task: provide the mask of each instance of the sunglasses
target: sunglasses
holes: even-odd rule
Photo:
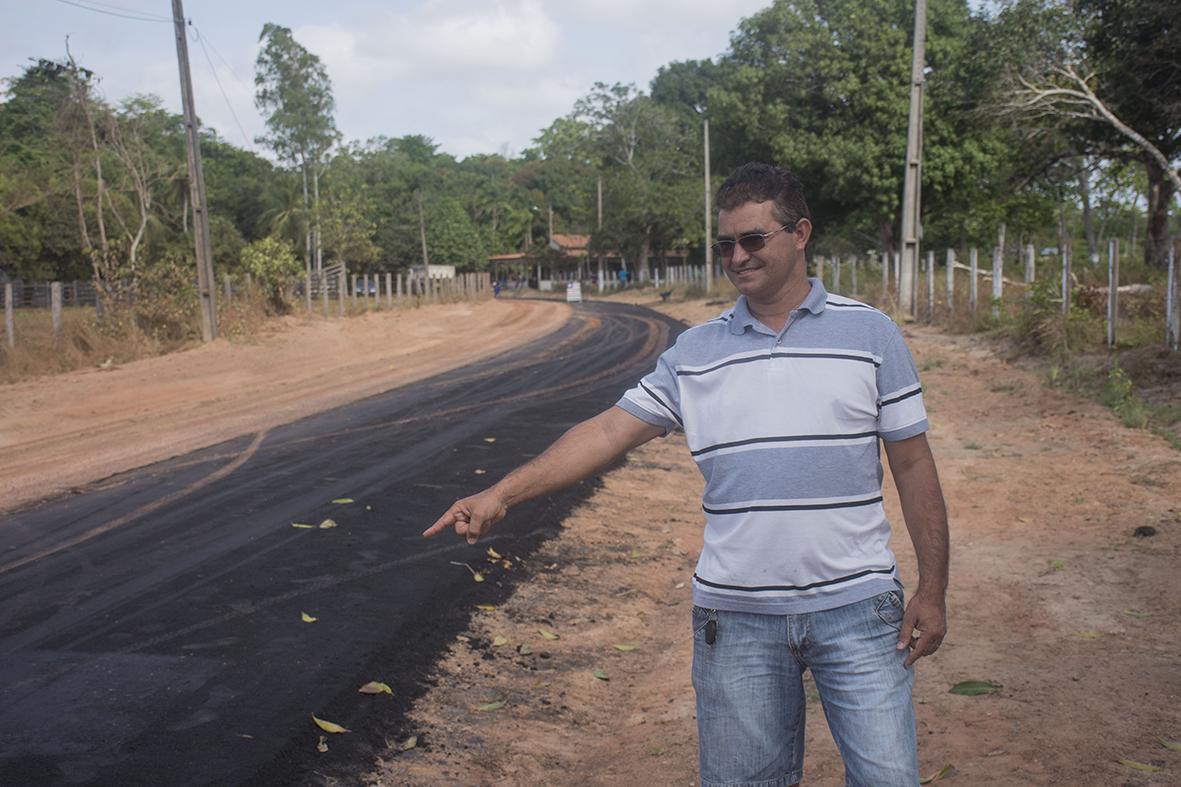
[[[743,250],[749,253],[757,252],[765,247],[767,239],[782,231],[795,232],[795,223],[790,223],[768,233],[754,233],[743,235],[736,239],[722,238],[713,243],[712,247],[717,254],[724,259],[729,259],[733,256],[736,245],[741,246]]]

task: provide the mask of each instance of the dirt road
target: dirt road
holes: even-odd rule
[[[920,664],[916,691],[922,772],[961,785],[1036,785],[1181,784],[1181,755],[1158,742],[1181,740],[1179,557],[1181,553],[1181,455],[1149,433],[1124,428],[1103,407],[1045,388],[1034,375],[1010,367],[971,339],[918,329],[907,331],[926,387],[933,445],[949,505],[952,537],[951,633],[938,655]],[[568,522],[565,532],[534,559],[535,578],[498,609],[482,613],[439,668],[436,687],[417,703],[405,733],[418,735],[418,749],[389,755],[373,775],[374,784],[528,785],[545,783],[690,785],[696,780],[694,707],[690,683],[689,580],[701,543],[700,478],[678,436],[641,447]],[[843,772],[814,692],[808,706],[806,784],[843,785]],[[886,491],[903,578],[913,588],[917,572],[891,486]],[[1002,687],[995,693],[972,697],[949,694],[949,687],[966,680],[989,680]],[[699,321],[720,310],[691,304],[666,308],[678,318]],[[537,632],[544,628],[562,638],[548,641]],[[1156,535],[1132,535],[1147,525]]]

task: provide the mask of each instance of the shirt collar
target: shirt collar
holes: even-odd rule
[[[738,299],[733,309],[733,316],[729,323],[729,327],[732,334],[741,335],[747,328],[761,324],[750,311],[746,298],[743,294]],[[809,281],[812,285],[810,291],[798,308],[800,310],[805,310],[817,316],[824,311],[828,294],[819,278],[809,277]]]

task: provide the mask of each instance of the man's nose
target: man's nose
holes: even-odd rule
[[[733,253],[729,261],[731,265],[738,265],[750,259],[752,255],[743,248],[741,244],[735,242]]]

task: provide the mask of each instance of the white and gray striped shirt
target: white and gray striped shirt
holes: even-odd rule
[[[915,365],[896,325],[884,313],[851,299],[827,293],[815,277],[809,294],[777,335],[752,316],[744,297],[719,317],[684,332],[660,358],[655,369],[624,395],[617,405],[645,422],[671,430],[683,427],[690,450],[706,480],[703,503],[706,524],[703,549],[694,578],[694,604],[707,608],[776,614],[811,612],[846,605],[900,586],[894,557],[888,545],[890,529],[882,504],[879,440],[899,441],[926,432],[928,424]]]

